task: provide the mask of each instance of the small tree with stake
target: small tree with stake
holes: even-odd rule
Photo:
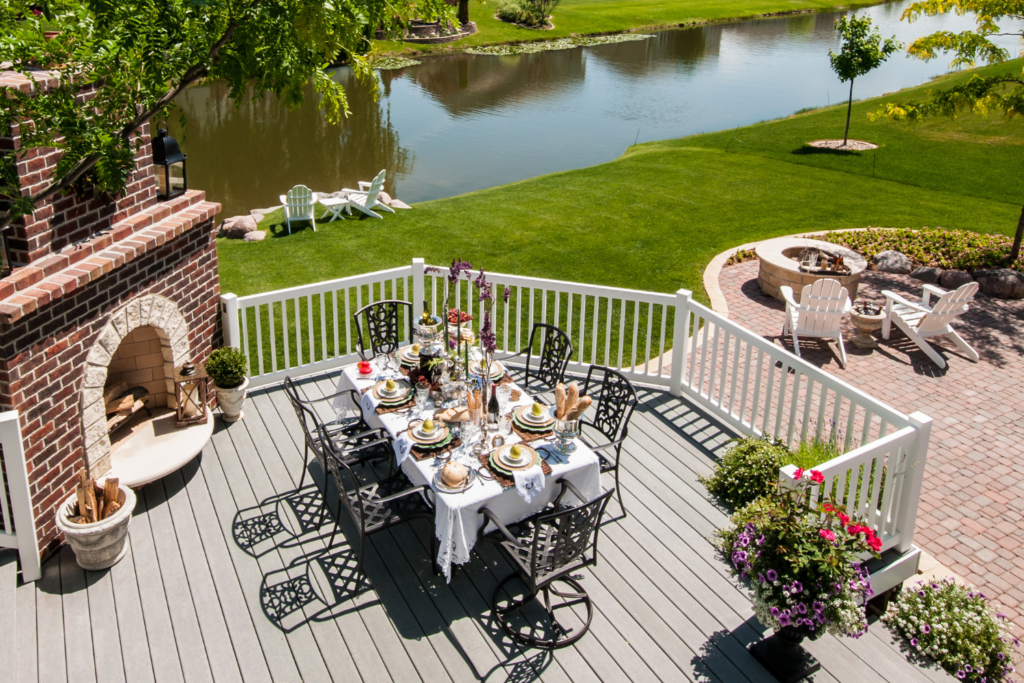
[[[911,23],[923,15],[932,16],[954,12],[960,15],[974,14],[977,30],[958,33],[940,31],[915,40],[908,48],[908,54],[924,60],[934,59],[941,52],[952,52],[954,56],[950,67],[974,67],[979,59],[994,64],[1006,61],[1011,55],[991,40],[991,36],[1018,36],[1024,41],[1024,32],[1019,29],[1008,31],[1000,29],[999,22],[1003,20],[1017,20],[1024,15],[1024,0],[926,0],[913,3],[906,8],[901,18]],[[916,121],[934,115],[954,117],[961,111],[971,111],[984,115],[992,109],[1001,110],[1007,118],[1024,113],[1024,71],[991,76],[973,75],[968,81],[944,90],[932,91],[930,102],[887,103],[882,111],[869,115],[869,119],[885,118],[896,121]],[[1011,267],[1020,258],[1024,226],[1024,208],[1022,208],[1008,262]]]
[[[860,76],[865,75],[879,66],[892,54],[902,48],[902,44],[890,37],[883,42],[877,29],[873,30],[870,17],[840,17],[835,24],[836,30],[841,34],[843,43],[839,54],[830,50],[829,55],[831,67],[837,74],[842,82],[850,81],[850,88],[843,148],[848,144],[854,79]]]

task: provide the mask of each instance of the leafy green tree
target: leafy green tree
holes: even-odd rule
[[[835,23],[835,27],[842,37],[842,47],[838,54],[830,50],[829,55],[831,66],[842,82],[850,81],[849,100],[843,146],[847,146],[849,133],[853,88],[855,78],[866,74],[878,67],[903,46],[893,37],[883,41],[877,29],[872,30],[872,23],[870,17],[840,17]]]
[[[930,60],[942,53],[953,53],[952,68],[973,67],[980,61],[994,64],[1003,62],[1010,58],[1010,53],[993,42],[992,38],[999,36],[1018,36],[1024,41],[1024,32],[1001,30],[998,23],[1008,20],[1018,20],[1024,17],[1024,0],[924,0],[910,4],[901,18],[912,23],[923,15],[932,16],[954,12],[960,15],[971,13],[975,16],[975,30],[958,33],[940,31],[915,40],[908,48],[908,53],[923,60]],[[881,112],[868,116],[872,118],[883,117],[898,121],[914,121],[937,115],[953,117],[966,110],[986,116],[991,110],[1001,111],[1008,118],[1024,113],[1024,71],[994,76],[974,75],[966,82],[941,90],[931,91],[929,101],[919,102],[888,103]],[[1009,258],[1011,264],[1019,260],[1024,232],[1024,208],[1022,208]]]
[[[395,35],[413,14],[431,13],[451,21],[455,10],[440,0],[201,0],[7,0],[0,4],[0,62],[10,62],[10,69],[38,79],[40,68],[56,73],[57,86],[25,94],[9,88],[0,99],[0,129],[19,123],[23,142],[19,152],[6,151],[0,159],[0,199],[8,204],[0,213],[0,230],[44,200],[71,189],[84,179],[100,193],[121,192],[133,168],[133,155],[140,142],[136,131],[150,119],[170,113],[176,96],[193,83],[216,78],[227,84],[233,102],[274,94],[291,107],[299,106],[310,81],[329,122],[337,123],[349,113],[344,90],[326,71],[330,65],[346,60],[361,79],[374,79],[366,55],[375,28]],[[30,193],[19,185],[14,169],[20,154],[39,147],[55,147],[63,153],[55,172],[45,187]],[[86,107],[76,99],[86,87],[97,91]],[[49,30],[60,33],[48,40],[44,33]]]

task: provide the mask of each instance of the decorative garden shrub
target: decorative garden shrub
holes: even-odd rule
[[[498,5],[496,13],[497,17],[502,21],[513,23],[528,23],[530,20],[530,15],[518,0],[502,0]]]
[[[920,230],[905,228],[893,229],[869,228],[865,230],[826,233],[815,237],[852,249],[871,261],[879,253],[888,250],[897,250],[908,256],[917,265],[967,271],[1007,267],[1024,272],[1024,259],[1019,259],[1012,265],[1006,264],[1013,244],[1012,238],[1001,235],[981,234],[965,231],[924,228]]]
[[[773,491],[775,483],[778,479],[780,468],[790,462],[791,452],[782,443],[758,438],[745,438],[735,440],[735,445],[727,451],[716,466],[713,475],[699,478],[706,489],[724,503],[734,508],[740,508]]]
[[[1014,670],[1011,659],[1019,642],[1011,634],[1009,621],[1005,615],[995,612],[984,595],[954,582],[949,578],[938,582],[919,582],[911,588],[905,587],[883,618],[883,622],[906,641],[912,655],[930,658],[959,679],[979,683],[998,683],[1010,680],[1009,676]]]
[[[248,361],[244,353],[236,347],[223,347],[212,352],[207,362],[206,367],[207,374],[213,379],[215,385],[220,388],[233,388],[242,384],[246,377],[248,366]]]

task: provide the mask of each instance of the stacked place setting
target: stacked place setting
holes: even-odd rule
[[[403,407],[412,402],[413,398],[412,386],[406,381],[401,379],[389,379],[376,382],[372,389],[373,395],[379,402],[378,411],[389,411]]]

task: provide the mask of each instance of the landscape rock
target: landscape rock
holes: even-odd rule
[[[893,250],[887,250],[877,254],[873,260],[878,271],[887,273],[898,274],[909,274],[912,270],[912,262],[907,256],[900,252]]]
[[[393,208],[398,209],[411,209],[412,207],[397,199],[392,199],[389,205]]]
[[[344,191],[337,191],[339,192],[327,193],[317,193],[318,198],[332,198],[343,199],[347,198],[349,193]]]
[[[391,196],[387,193],[381,190],[378,195],[378,200],[382,203],[387,204],[385,205],[390,205],[393,200]]]
[[[245,237],[249,233],[257,230],[257,221],[250,215],[248,216],[235,216],[224,220],[220,227],[220,235],[224,237],[235,239],[240,239]]]
[[[262,221],[266,214],[267,213],[263,210],[260,209],[250,210],[250,216],[255,220],[257,224]]]
[[[919,267],[913,271],[910,275],[911,278],[918,280],[927,284],[937,285],[944,271],[944,269],[932,267]]]
[[[1024,274],[1012,269],[1003,268],[990,270],[978,270],[973,272],[973,277],[979,284],[980,291],[987,295],[997,298],[1006,299],[1024,299]]]
[[[975,280],[970,273],[960,270],[945,270],[940,277],[939,282],[940,286],[946,289],[951,290],[956,289],[965,284]]]
[[[262,241],[266,235],[263,231],[256,230],[245,234],[243,239],[247,242],[253,242]]]

